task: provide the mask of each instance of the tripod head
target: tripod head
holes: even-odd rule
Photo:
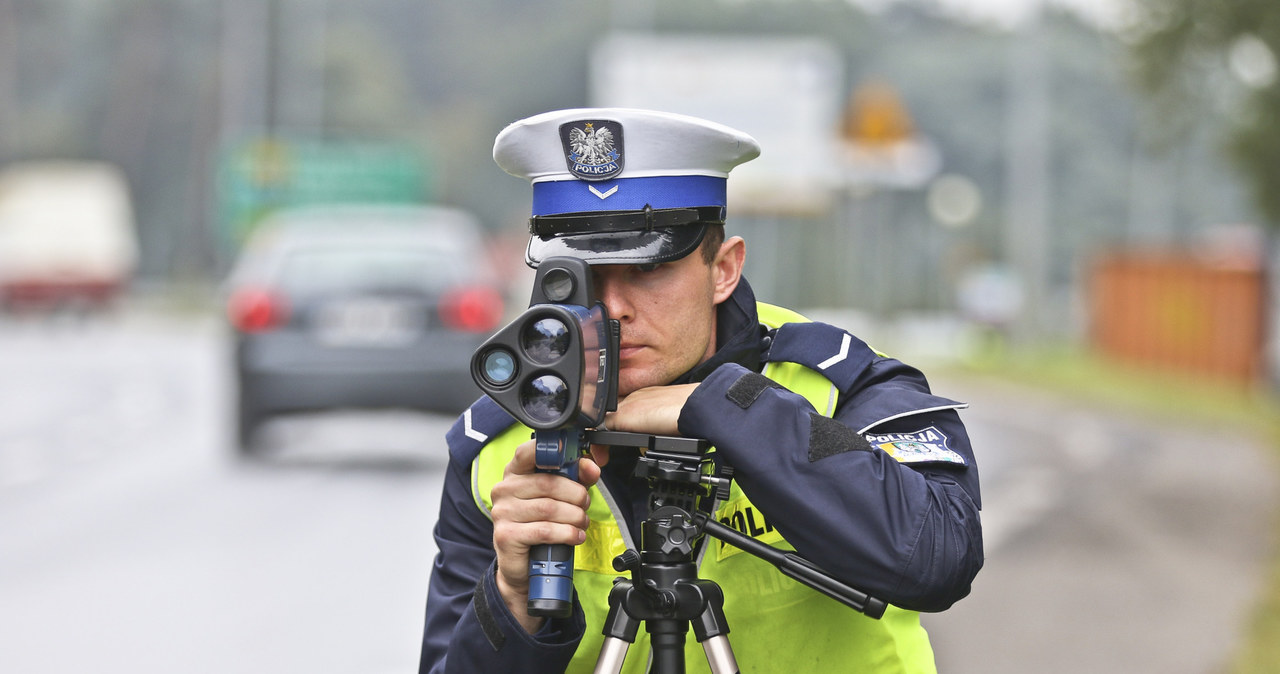
[[[697,510],[703,497],[714,496],[718,499],[728,499],[732,469],[726,465],[719,465],[713,455],[709,455],[710,444],[707,440],[600,430],[587,432],[588,437],[593,444],[641,448],[641,452],[634,471],[635,476],[646,479],[651,489],[650,511],[668,504],[688,510]]]
[[[705,534],[739,548],[774,565],[781,573],[858,611],[876,619],[883,616],[888,604],[836,579],[796,553],[773,548],[715,520],[705,499],[711,497],[718,501],[729,498],[733,469],[707,452],[711,445],[707,440],[604,431],[588,431],[587,435],[592,443],[647,448],[638,459],[634,474],[647,480],[651,488],[649,515],[641,532],[657,539],[642,542],[643,552],[655,558],[693,554],[698,539]],[[615,568],[622,572],[645,560],[644,555],[636,557],[624,553],[615,563]]]

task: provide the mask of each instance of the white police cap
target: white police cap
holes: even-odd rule
[[[686,256],[701,242],[707,224],[724,222],[727,176],[733,167],[759,156],[760,146],[751,136],[726,126],[694,117],[658,111],[618,108],[586,108],[547,112],[511,124],[496,137],[493,153],[496,163],[507,172],[530,181],[533,187],[531,235],[525,261],[533,267],[548,257],[564,255],[582,258],[590,263],[629,264],[665,262]]]

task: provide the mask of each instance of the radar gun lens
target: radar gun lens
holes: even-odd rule
[[[549,301],[555,303],[562,303],[567,301],[573,294],[576,284],[572,274],[564,268],[553,268],[546,273],[542,281],[542,289],[544,294]]]
[[[483,356],[482,363],[482,373],[485,379],[492,385],[501,387],[510,383],[516,374],[516,364],[514,355],[504,349],[493,349]]]
[[[568,351],[570,344],[570,333],[568,327],[558,319],[552,318],[544,318],[528,324],[522,337],[522,345],[527,356],[536,363],[547,365],[553,364],[561,359]]]
[[[567,383],[558,377],[551,375],[543,375],[528,381],[521,390],[520,400],[523,411],[535,422],[550,424],[560,419],[568,409],[570,395]]]

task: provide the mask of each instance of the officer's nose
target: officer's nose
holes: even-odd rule
[[[613,265],[592,267],[594,289],[597,299],[605,305],[610,318],[624,322],[628,321],[633,315],[632,306],[625,291],[625,286],[621,281],[621,271],[625,267]]]

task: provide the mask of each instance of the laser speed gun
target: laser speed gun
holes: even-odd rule
[[[577,463],[587,442],[584,432],[601,424],[606,413],[616,408],[620,329],[617,320],[610,320],[605,306],[595,301],[589,266],[578,258],[551,257],[539,265],[529,308],[485,342],[472,356],[471,373],[479,388],[519,421],[534,429],[536,470],[577,479]],[[530,555],[530,583],[528,609],[531,616],[568,617],[572,611],[573,546],[559,544],[534,546]]]

